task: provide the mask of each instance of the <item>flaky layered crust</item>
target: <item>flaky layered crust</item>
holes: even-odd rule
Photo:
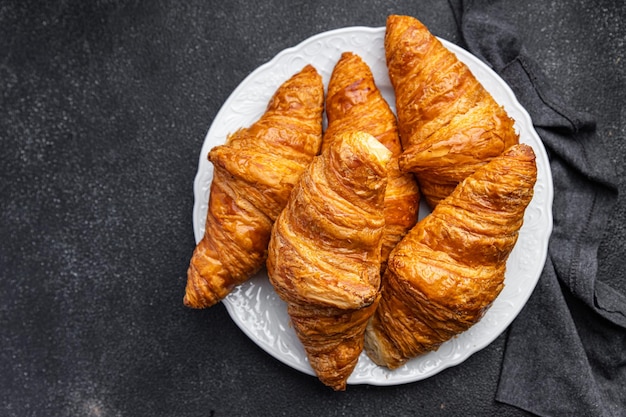
[[[351,131],[368,133],[373,136],[392,152],[392,160],[387,164],[388,180],[385,197],[384,212],[386,224],[383,237],[381,270],[384,270],[389,253],[416,222],[419,208],[419,190],[413,174],[401,172],[398,165],[398,158],[403,151],[399,138],[396,117],[382,95],[377,86],[370,68],[357,54],[345,51],[335,66],[329,81],[326,102],[326,112],[328,120],[328,127],[324,135],[322,147],[326,149],[333,141],[335,136]]]
[[[272,230],[267,265],[270,281],[280,297],[287,303],[289,315],[296,333],[305,348],[310,364],[322,382],[336,390],[343,390],[363,348],[363,337],[367,321],[375,309],[379,295],[381,244],[384,225],[383,206],[387,173],[385,168],[392,154],[372,136],[362,132],[339,135],[307,169],[294,189],[286,207],[279,216]]]
[[[514,122],[478,81],[466,66],[434,36],[429,31],[422,23],[413,17],[393,15],[388,17],[385,38],[385,51],[389,76],[396,95],[396,110],[404,151],[399,160],[400,170],[415,173],[423,196],[431,207],[451,193],[459,182],[490,160],[518,142],[518,136],[513,127]]]
[[[391,253],[383,280],[382,295],[378,308],[367,326],[365,348],[372,360],[383,367],[397,368],[411,358],[436,349],[444,342],[478,322],[503,288],[506,261],[517,240],[526,207],[531,201],[537,173],[534,152],[530,146],[520,143],[480,168],[466,179],[426,217],[415,226]]]
[[[313,67],[308,65],[278,88],[260,119],[248,128],[241,129],[229,136],[225,144],[212,149],[208,156],[214,167],[214,175],[211,185],[204,237],[195,248],[188,271],[184,305],[195,308],[204,308],[213,305],[223,299],[236,286],[246,281],[263,267],[267,256],[267,247],[273,223],[286,204],[291,191],[301,174],[321,148],[324,89],[321,77]]]

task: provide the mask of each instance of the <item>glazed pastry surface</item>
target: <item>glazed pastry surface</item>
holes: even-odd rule
[[[193,308],[204,308],[214,305],[231,292],[233,288],[249,279],[264,266],[267,255],[267,248],[273,223],[286,204],[290,193],[298,178],[321,148],[324,89],[321,77],[313,66],[308,65],[278,88],[260,119],[249,127],[240,129],[228,137],[225,144],[213,148],[207,156],[214,166],[214,175],[211,185],[204,237],[195,248],[188,270],[184,304]]]
[[[395,92],[399,129],[404,151],[399,160],[400,170],[415,173],[424,199],[432,207],[452,192],[458,183],[492,158],[500,154],[520,140],[513,126],[514,122],[478,81],[466,65],[450,51],[415,17],[393,15],[388,17],[384,43],[389,76]]]
[[[367,326],[365,345],[366,352],[376,364],[393,369],[399,367],[411,358],[436,349],[444,342],[467,329],[479,321],[503,288],[506,262],[517,240],[526,208],[531,201],[537,173],[534,153],[530,145],[518,144],[480,168],[467,178],[427,216],[414,227],[392,252],[382,282],[381,299],[377,309]]]
[[[270,241],[267,268],[270,281],[278,294],[287,304],[288,312],[296,334],[304,347],[310,364],[321,381],[336,390],[345,390],[347,380],[354,368],[362,351],[366,323],[376,307],[379,295],[381,246],[385,221],[383,213],[384,196],[387,179],[386,166],[392,153],[372,136],[362,132],[351,132],[338,136],[307,169],[294,189],[287,205],[274,224]]]
[[[403,151],[399,138],[396,117],[382,95],[376,84],[370,68],[359,55],[345,51],[335,66],[329,81],[326,102],[326,112],[329,126],[324,134],[322,145],[323,149],[331,145],[335,136],[352,131],[360,131],[370,134],[387,147],[392,154],[392,160],[387,164],[388,178],[385,196],[384,211],[386,224],[383,236],[382,255],[382,268],[384,271],[389,252],[416,223],[419,209],[419,190],[413,174],[401,172],[398,166],[398,158]]]

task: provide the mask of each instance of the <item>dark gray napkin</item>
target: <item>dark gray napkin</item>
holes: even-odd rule
[[[512,88],[521,104],[529,111],[536,129],[548,151],[554,185],[554,229],[549,243],[548,258],[538,285],[524,309],[510,327],[496,399],[542,416],[609,416],[626,415],[626,296],[597,279],[597,251],[617,196],[614,166],[595,142],[595,122],[592,117],[569,108],[550,86],[542,72],[528,56],[514,30],[506,24],[506,2],[490,0],[458,1],[450,0],[465,47],[492,67]]]

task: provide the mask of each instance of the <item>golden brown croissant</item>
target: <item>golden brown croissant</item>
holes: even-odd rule
[[[195,308],[206,308],[218,302],[231,292],[234,287],[249,279],[264,266],[272,224],[287,202],[290,193],[298,178],[321,148],[324,89],[321,77],[312,65],[308,65],[278,88],[261,118],[248,128],[239,130],[228,137],[226,144],[213,148],[208,156],[214,167],[214,175],[211,186],[205,231],[203,238],[196,247],[190,262],[184,305]]]
[[[267,267],[270,281],[279,295],[287,304],[290,318],[296,333],[304,347],[311,366],[321,381],[336,390],[343,390],[363,348],[365,326],[375,308],[379,296],[381,243],[384,224],[383,207],[387,173],[385,167],[391,156],[390,152],[371,135],[361,132],[350,132],[340,136],[309,166],[294,189],[287,205],[274,224],[270,241]]]
[[[385,51],[389,76],[396,95],[396,108],[400,133],[404,151],[399,162],[401,170],[415,173],[423,196],[431,207],[451,192],[459,182],[489,160],[518,142],[519,138],[513,127],[514,122],[477,80],[467,67],[416,19],[409,16],[388,16],[385,37]]]
[[[503,288],[506,261],[516,242],[526,208],[532,197],[536,175],[535,154],[530,146],[520,143],[489,162],[459,184],[452,194],[438,204],[431,214],[422,219],[392,251],[382,283],[381,298],[378,308],[368,324],[365,339],[365,351],[376,364],[396,369],[409,359],[437,348],[444,342],[478,322]]]
[[[382,270],[384,270],[389,253],[394,246],[398,243],[410,228],[414,226],[417,220],[419,205],[419,190],[413,174],[400,172],[397,159],[402,151],[395,116],[376,85],[371,69],[357,54],[345,51],[335,66],[329,81],[326,102],[326,112],[328,120],[328,127],[323,137],[322,148],[328,147],[333,141],[333,137],[349,131],[363,131],[375,137],[392,152],[392,160],[387,164],[388,180],[385,197],[384,212],[386,222],[382,248]]]

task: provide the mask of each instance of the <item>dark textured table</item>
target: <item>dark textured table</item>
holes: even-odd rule
[[[182,306],[186,270],[194,245],[191,216],[193,202],[192,185],[205,133],[225,99],[249,73],[281,51],[319,32],[347,26],[383,26],[388,13],[410,14],[419,18],[437,35],[457,43],[459,35],[447,2],[434,0],[418,2],[383,1],[317,2],[280,0],[256,3],[241,1],[96,1],[36,2],[8,0],[0,6],[0,416],[130,416],[427,415],[518,416],[526,413],[494,400],[507,333],[461,364],[422,381],[391,387],[352,385],[343,393],[333,392],[314,378],[286,366],[263,351],[232,322],[222,304],[199,312]],[[614,162],[620,179],[618,204],[598,253],[600,278],[625,292],[626,184],[624,179],[626,87],[624,83],[626,6],[615,0],[571,0],[565,1],[511,0],[509,22],[521,31],[526,48],[571,106],[593,114],[597,121],[599,143]]]

